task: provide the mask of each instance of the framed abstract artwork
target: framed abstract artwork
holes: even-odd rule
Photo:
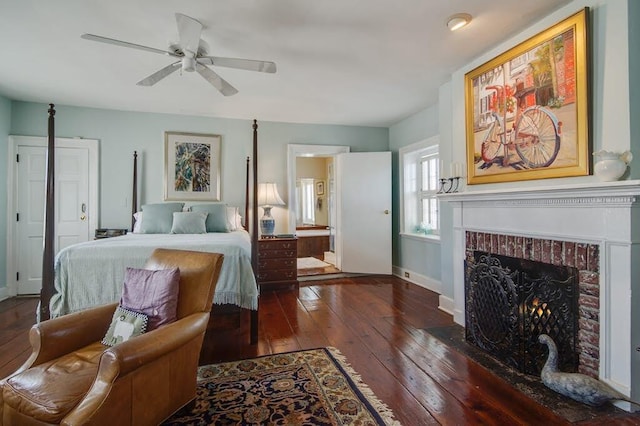
[[[588,175],[589,171],[588,9],[585,8],[471,71],[465,75],[465,92],[467,175],[469,184],[476,184]]]
[[[165,141],[164,196],[164,201],[218,201],[220,197],[220,164],[221,136],[204,134],[173,132],[165,132]]]

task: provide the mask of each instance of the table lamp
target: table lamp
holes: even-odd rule
[[[264,214],[259,221],[261,234],[263,238],[269,238],[273,237],[275,228],[275,221],[271,214],[271,207],[279,205],[285,205],[278,192],[276,183],[271,182],[267,183],[258,183],[258,205],[264,208]]]

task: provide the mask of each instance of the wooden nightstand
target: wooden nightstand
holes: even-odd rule
[[[128,231],[127,229],[100,228],[95,230],[95,235],[94,239],[100,239],[114,237],[124,235],[126,235]]]
[[[257,280],[262,290],[289,287],[298,288],[297,271],[297,238],[262,238],[258,240],[258,269]]]

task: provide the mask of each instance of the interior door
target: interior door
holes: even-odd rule
[[[392,274],[391,193],[391,152],[368,152],[366,153],[348,153],[336,155],[336,178],[336,253],[337,267],[344,272],[380,274]]]
[[[16,263],[16,290],[18,295],[33,294],[39,293],[41,288],[43,243],[46,157],[46,147],[39,142],[23,144],[18,143],[16,149],[16,166],[14,198],[15,198],[16,220],[14,248]],[[55,240],[55,251],[76,243],[89,240],[98,220],[90,214],[95,210],[95,195],[92,191],[98,172],[90,173],[92,148],[85,146],[59,146],[56,140],[55,165],[55,217],[56,221]]]

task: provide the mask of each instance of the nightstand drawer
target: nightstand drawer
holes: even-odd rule
[[[288,281],[297,279],[297,270],[270,270],[266,271],[259,271],[257,277],[259,282],[279,281]]]
[[[297,258],[297,252],[295,249],[291,250],[267,250],[261,249],[258,254],[258,259],[279,258]]]
[[[265,240],[259,241],[259,245],[260,251],[265,250],[296,250],[297,246],[297,240],[289,240],[269,239]]]
[[[259,259],[258,263],[258,267],[260,271],[267,270],[273,270],[282,269],[293,270],[297,269],[297,258],[265,258],[263,259]]]

